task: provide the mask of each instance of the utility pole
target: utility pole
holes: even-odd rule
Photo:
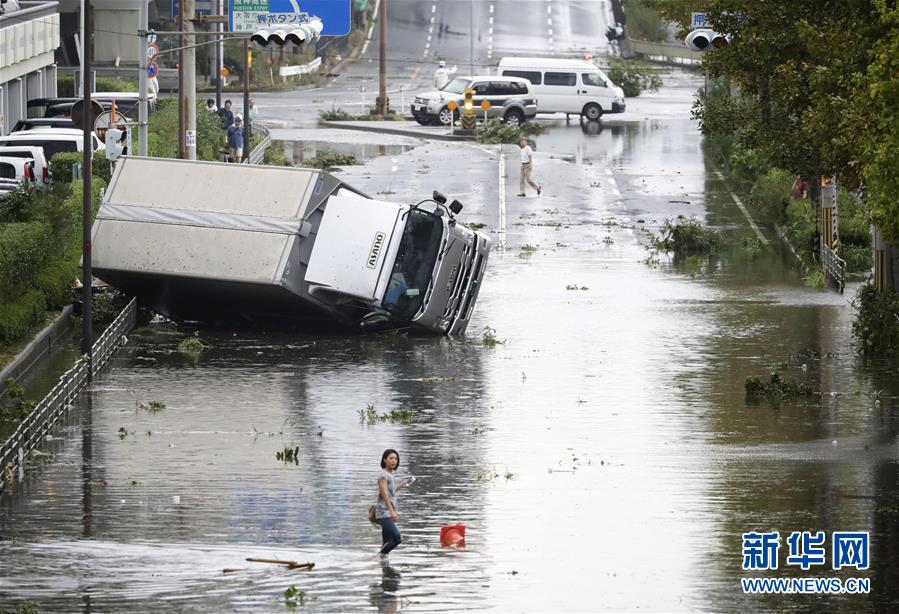
[[[90,381],[93,369],[92,360],[93,335],[92,330],[92,274],[91,251],[92,203],[92,163],[93,147],[91,136],[93,125],[91,102],[91,63],[92,37],[89,33],[92,29],[90,10],[90,0],[84,0],[82,15],[85,36],[81,39],[82,49],[83,67],[81,75],[83,84],[83,148],[82,167],[83,189],[82,229],[83,234],[82,277],[82,332],[81,353],[88,356],[89,365],[88,380]]]
[[[469,37],[470,45],[470,76],[474,76],[473,63],[474,31],[474,0],[470,0],[470,33]]]
[[[196,160],[197,155],[196,106],[196,52],[194,30],[195,0],[181,0],[181,11],[184,15],[183,27],[186,33],[183,54],[184,89],[178,94],[184,106],[186,158],[190,160]]]
[[[215,52],[216,62],[215,70],[216,90],[216,107],[220,109],[222,104],[222,77],[221,73],[224,66],[224,48],[223,37],[221,34],[224,30],[224,24],[220,21],[215,26],[216,30],[220,33],[218,37],[218,41],[215,46],[216,54]],[[225,8],[222,0],[218,0],[217,5],[217,15],[224,15]]]
[[[186,159],[185,128],[185,112],[183,103],[184,81],[184,48],[186,45],[184,34],[184,20],[185,8],[182,2],[179,8],[179,12],[177,20],[177,28],[181,35],[179,38],[181,48],[178,53],[178,94],[179,98],[178,145],[178,155],[179,159]]]
[[[250,71],[252,59],[252,44],[247,39],[244,49],[243,101],[243,141],[244,147],[241,161],[248,161],[249,157],[250,147],[251,130],[249,112],[249,87]]]
[[[376,105],[376,113],[383,116],[389,114],[389,101],[387,97],[386,63],[387,45],[387,0],[380,0],[379,31],[380,35],[379,54],[379,95]]]
[[[139,59],[139,96],[138,119],[138,156],[148,156],[148,75],[147,70],[148,66],[147,47],[148,13],[148,0],[140,0],[139,17],[138,55]]]

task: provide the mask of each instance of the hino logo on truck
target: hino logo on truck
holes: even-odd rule
[[[367,262],[367,267],[372,269],[376,268],[377,261],[385,239],[385,234],[380,231],[376,233]]]
[[[457,263],[451,270],[448,281],[446,285],[446,291],[448,292],[452,291],[453,285],[456,280],[456,276],[459,267]]]

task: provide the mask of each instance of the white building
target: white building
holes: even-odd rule
[[[57,1],[21,1],[20,9],[0,16],[0,135],[7,135],[15,123],[27,115],[27,101],[36,98],[57,96],[57,76],[54,54],[60,43],[60,21]]]

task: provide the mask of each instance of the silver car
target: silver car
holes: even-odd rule
[[[507,123],[519,125],[528,120],[533,119],[537,112],[537,101],[530,82],[525,79],[513,77],[484,76],[454,78],[441,89],[417,94],[413,99],[411,106],[412,115],[420,125],[450,125],[454,117],[458,118],[464,102],[464,92],[467,87],[471,87],[473,91],[473,103],[475,116],[482,119],[485,113],[481,106],[483,101],[489,101],[490,107],[487,111],[487,118],[498,118]],[[453,111],[449,107],[450,101],[455,101],[457,108]]]

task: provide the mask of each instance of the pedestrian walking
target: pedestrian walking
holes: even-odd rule
[[[388,449],[383,452],[380,464],[381,468],[378,478],[378,497],[375,509],[375,517],[382,530],[382,546],[379,552],[379,557],[386,561],[388,553],[398,546],[402,541],[400,531],[398,527],[397,492],[411,485],[411,481],[404,481],[395,485],[395,472],[400,462],[399,453],[393,449]]]
[[[542,191],[542,185],[534,182],[531,177],[533,165],[533,150],[528,144],[527,139],[521,138],[519,142],[521,159],[520,182],[520,188],[519,197],[526,197],[526,183],[536,190],[538,197]]]
[[[232,111],[231,112],[232,101],[229,99],[225,101],[223,108],[219,110],[219,116],[221,117],[223,129],[228,130],[232,125],[234,121],[234,115]]]
[[[244,145],[242,120],[239,115],[234,118],[233,124],[227,129],[227,136],[232,162],[241,162],[243,157],[243,147]]]

